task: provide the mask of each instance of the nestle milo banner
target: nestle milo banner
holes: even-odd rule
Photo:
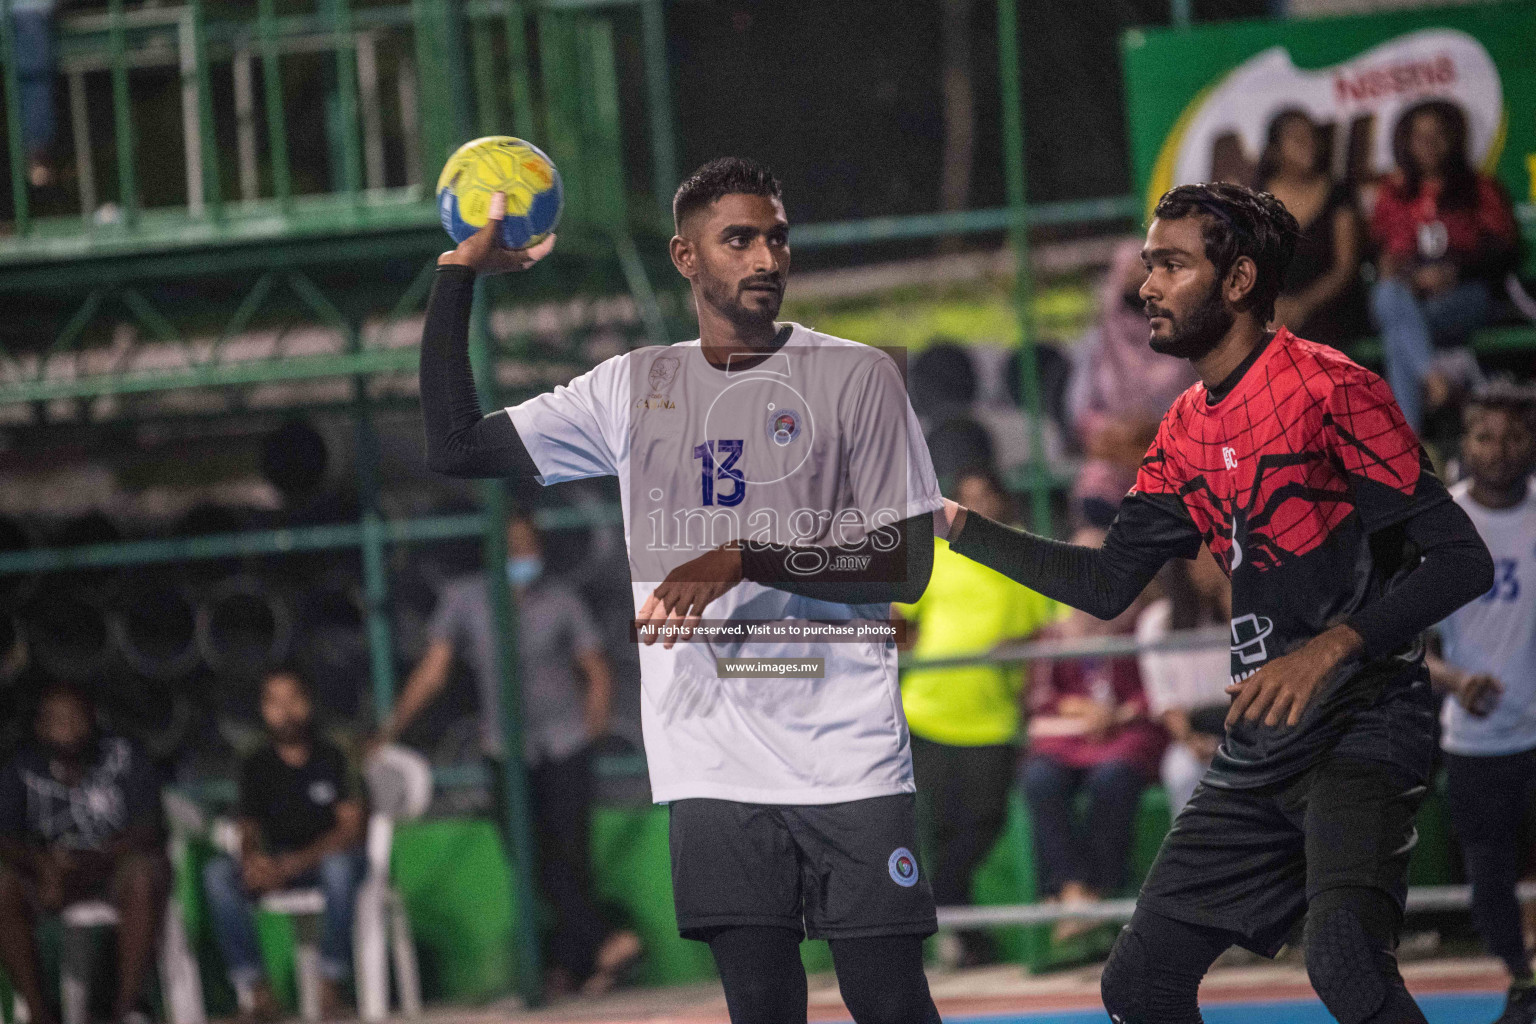
[[[1475,165],[1498,176],[1518,204],[1536,200],[1536,4],[1522,3],[1459,6],[1341,18],[1237,23],[1183,30],[1131,30],[1122,40],[1135,183],[1150,209],[1162,192],[1176,184],[1211,179],[1251,181],[1272,121],[1282,110],[1300,108],[1329,130],[1334,172],[1362,185],[1393,169],[1392,132],[1403,112],[1427,98],[1457,102],[1467,115],[1470,155]]]

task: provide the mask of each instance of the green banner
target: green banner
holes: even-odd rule
[[[1419,102],[1430,98],[1454,100],[1467,113],[1470,156],[1476,165],[1498,176],[1516,203],[1536,203],[1536,3],[1520,2],[1305,20],[1244,22],[1192,29],[1132,30],[1121,39],[1134,178],[1149,212],[1162,192],[1176,184],[1208,180],[1251,181],[1271,123],[1281,110],[1300,108],[1330,130],[1335,174],[1365,186],[1393,168],[1392,135],[1401,114]]]

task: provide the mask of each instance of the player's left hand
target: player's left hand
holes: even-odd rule
[[[700,622],[704,608],[711,602],[726,593],[743,579],[740,549],[736,544],[727,544],[677,566],[646,600],[636,616],[639,624],[653,623],[668,628],[680,627],[689,631]],[[669,635],[663,641],[664,649],[670,649],[675,642],[675,635]],[[641,640],[649,646],[656,641],[658,635],[654,632]]]
[[[1235,697],[1225,721],[1226,728],[1230,728],[1240,720],[1252,723],[1262,721],[1265,726],[1296,726],[1314,695],[1345,660],[1362,649],[1363,639],[1347,625],[1338,625],[1319,635],[1302,647],[1267,664],[1250,677],[1226,687],[1226,692]]]

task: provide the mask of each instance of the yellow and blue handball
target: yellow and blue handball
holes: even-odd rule
[[[508,248],[521,249],[537,243],[553,231],[558,222],[564,202],[560,176],[552,161],[540,149],[523,140],[508,136],[487,136],[464,144],[448,159],[437,184],[437,201],[442,225],[456,242],[462,242],[487,224],[492,196],[499,191],[507,195],[507,211],[501,226],[501,242]]]

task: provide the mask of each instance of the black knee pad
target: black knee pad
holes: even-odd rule
[[[1106,1010],[1115,1024],[1129,1024],[1145,1018],[1145,997],[1147,993],[1151,966],[1144,939],[1131,925],[1125,925],[1121,930],[1101,974],[1101,999]]]
[[[1132,920],[1121,932],[1101,975],[1101,998],[1114,1024],[1200,1024],[1197,996],[1200,982],[1212,962],[1233,942],[1231,933],[1177,921],[1138,908]]]
[[[1372,1019],[1384,1005],[1401,990],[1405,997],[1393,950],[1400,913],[1394,900],[1383,891],[1362,887],[1350,887],[1325,891],[1310,901],[1304,935],[1306,965],[1310,981],[1325,1006],[1341,1024],[1361,1024]]]

